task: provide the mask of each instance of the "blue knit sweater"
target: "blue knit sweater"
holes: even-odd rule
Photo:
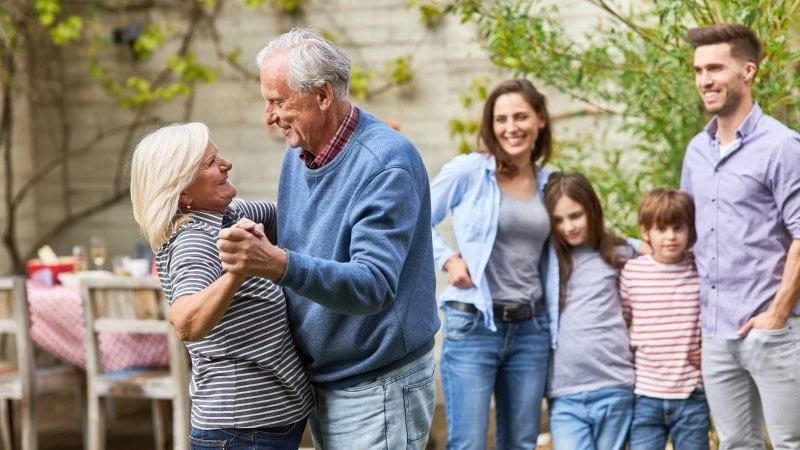
[[[355,385],[419,357],[431,349],[440,324],[435,305],[435,278],[430,227],[430,195],[427,174],[419,153],[408,140],[366,112],[359,110],[359,122],[346,147],[328,164],[316,170],[309,170],[298,156],[299,148],[287,148],[281,170],[278,198],[278,245],[289,252],[286,272],[279,283],[284,286],[291,329],[311,380],[335,388]]]

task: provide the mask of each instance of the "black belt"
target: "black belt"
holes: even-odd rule
[[[529,305],[519,305],[515,306],[503,305],[493,305],[493,309],[494,317],[503,321],[512,322],[516,321],[527,320],[541,313],[543,308],[541,302],[537,302],[533,308]],[[469,313],[477,313],[478,309],[473,304],[456,301],[446,301],[447,306],[456,310]]]

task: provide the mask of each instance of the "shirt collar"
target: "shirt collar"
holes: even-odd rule
[[[736,136],[744,138],[754,131],[759,120],[764,113],[756,101],[753,105],[747,117],[745,119],[739,126],[736,131]],[[716,139],[718,117],[715,115],[704,129],[708,134],[712,140]]]
[[[299,155],[309,169],[316,169],[321,167],[333,160],[338,153],[345,147],[350,137],[355,130],[358,120],[359,114],[357,108],[350,104],[347,114],[335,133],[328,142],[319,154],[315,155],[309,151],[302,149]]]
[[[221,214],[202,211],[191,211],[189,214],[190,218],[190,222],[198,223],[210,228],[212,232],[219,232],[222,228],[231,226],[238,220],[239,214],[233,202],[226,209],[225,213]]]

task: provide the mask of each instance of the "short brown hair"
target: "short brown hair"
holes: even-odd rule
[[[763,50],[761,42],[753,30],[743,25],[734,23],[722,23],[704,27],[692,28],[687,32],[686,39],[695,49],[701,46],[712,45],[722,43],[726,43],[730,44],[731,50],[731,55],[735,58],[752,62],[755,64],[757,70],[763,55]]]
[[[552,151],[552,134],[549,114],[547,108],[545,96],[539,92],[528,79],[511,79],[502,82],[492,90],[484,105],[478,140],[478,147],[495,157],[500,172],[515,175],[517,170],[498,142],[494,132],[494,107],[497,100],[501,95],[512,93],[520,94],[545,124],[538,134],[531,157],[531,162],[543,165],[549,161]]]
[[[677,225],[686,225],[689,230],[689,236],[690,242],[694,242],[696,237],[695,230],[695,207],[692,199],[687,193],[667,188],[657,188],[645,194],[638,208],[639,225],[647,232],[654,227],[661,228]]]

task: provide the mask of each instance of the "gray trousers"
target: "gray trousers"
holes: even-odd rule
[[[778,330],[766,330],[752,329],[744,339],[732,340],[704,336],[702,347],[702,375],[713,421],[720,440],[720,450],[747,449],[764,449],[763,424],[765,423],[774,450],[791,449],[800,450],[800,317],[791,317],[786,328]]]

